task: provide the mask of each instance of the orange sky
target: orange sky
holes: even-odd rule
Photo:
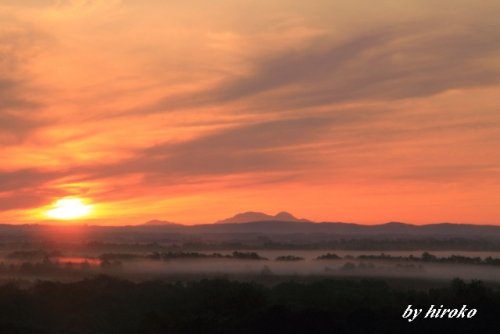
[[[46,213],[58,198],[78,197],[93,205],[93,213],[85,221],[95,224],[138,224],[154,218],[184,223],[212,222],[247,210],[274,213],[285,210],[313,220],[346,221],[372,224],[393,221],[416,223],[448,222],[500,224],[500,26],[498,1],[432,0],[381,0],[375,5],[365,1],[303,0],[178,1],[142,0],[1,0],[0,5],[0,223],[48,223]]]

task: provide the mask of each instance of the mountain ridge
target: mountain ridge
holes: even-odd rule
[[[392,222],[374,225],[365,225],[353,223],[333,222],[321,222],[283,221],[275,220],[273,221],[261,221],[241,223],[185,225],[179,224],[160,224],[156,222],[151,224],[116,226],[82,225],[68,225],[64,226],[50,225],[16,225],[0,224],[0,242],[7,242],[16,238],[41,235],[52,235],[57,238],[63,235],[85,235],[99,239],[100,237],[113,235],[117,238],[138,238],[143,235],[152,240],[170,240],[174,236],[184,235],[187,239],[193,236],[213,237],[218,236],[226,238],[250,240],[262,236],[282,238],[302,235],[304,241],[313,238],[325,239],[334,238],[377,238],[382,237],[395,238],[427,238],[456,239],[460,246],[459,240],[474,239],[490,240],[495,239],[500,240],[500,225],[483,225],[442,223],[422,225],[415,225],[406,223]]]
[[[231,217],[217,221],[213,224],[228,224],[237,223],[237,224],[253,222],[262,221],[272,221],[295,222],[313,222],[309,220],[302,218],[297,218],[289,212],[284,211],[278,212],[275,216],[264,213],[255,211],[246,211],[248,212],[239,213]]]
[[[145,226],[162,226],[183,225],[169,221],[154,219],[152,220],[150,220],[140,225]]]

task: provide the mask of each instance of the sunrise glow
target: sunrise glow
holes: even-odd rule
[[[88,215],[91,211],[91,206],[84,203],[81,199],[75,198],[64,198],[56,201],[53,208],[47,211],[47,216],[54,219],[67,220],[72,220],[82,218]]]
[[[153,218],[188,224],[210,223],[243,211],[279,212],[284,210],[315,221],[346,221],[368,224],[396,221],[412,223],[453,222],[480,224],[500,224],[500,208],[496,194],[500,193],[500,114],[498,110],[500,92],[499,1],[444,1],[441,6],[430,0],[379,1],[375,7],[353,0],[318,1],[241,1],[5,0],[0,2],[0,221],[19,224],[44,223],[44,219],[76,219],[89,214],[89,208],[75,200],[44,214],[55,198],[78,197],[92,198],[101,208],[91,216],[98,225],[141,224]]]

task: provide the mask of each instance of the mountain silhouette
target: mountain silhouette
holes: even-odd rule
[[[148,221],[141,225],[146,226],[156,226],[173,225],[180,225],[178,224],[173,222],[160,220],[155,219],[153,220]]]
[[[232,217],[218,221],[214,224],[236,224],[254,222],[276,221],[285,222],[312,222],[306,219],[300,219],[285,211],[280,212],[275,215],[270,215],[260,212],[256,212],[251,211],[237,214]]]
[[[305,221],[284,221],[278,220],[275,215],[273,220],[261,220],[249,222],[227,222],[227,220],[217,224],[208,224],[185,226],[185,231],[193,233],[224,233],[228,234],[235,233],[266,234],[317,234],[343,236],[411,236],[442,237],[446,236],[453,237],[485,237],[500,238],[500,226],[443,223],[423,225],[415,225],[397,222],[391,222],[383,224],[371,225],[367,225],[351,223],[333,222],[327,222],[317,223]]]
[[[373,225],[367,225],[351,223],[333,222],[283,221],[283,218],[293,219],[287,214],[278,214],[274,216],[256,213],[249,215],[236,215],[236,223],[229,222],[214,224],[183,225],[160,220],[151,220],[144,224],[123,226],[70,225],[66,226],[33,224],[29,225],[18,225],[0,224],[0,234],[6,236],[1,241],[31,239],[41,235],[53,236],[54,240],[60,240],[62,235],[81,234],[84,230],[87,240],[98,241],[106,240],[110,238],[141,241],[157,241],[188,240],[194,237],[205,237],[217,240],[228,238],[235,240],[245,240],[259,236],[273,236],[281,240],[285,240],[291,236],[296,237],[302,235],[305,240],[330,240],[336,238],[352,237],[359,238],[412,238],[416,240],[423,237],[433,240],[437,238],[449,240],[456,237],[457,247],[460,247],[460,240],[467,240],[477,238],[484,240],[500,240],[500,226],[444,223],[421,225],[415,225],[395,222]],[[256,219],[260,217],[273,220],[242,222],[244,218]]]

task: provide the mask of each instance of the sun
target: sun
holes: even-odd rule
[[[69,220],[78,219],[87,216],[92,211],[92,207],[84,203],[81,199],[77,198],[64,198],[58,200],[54,203],[53,208],[46,212],[47,216],[56,219],[65,220]]]

